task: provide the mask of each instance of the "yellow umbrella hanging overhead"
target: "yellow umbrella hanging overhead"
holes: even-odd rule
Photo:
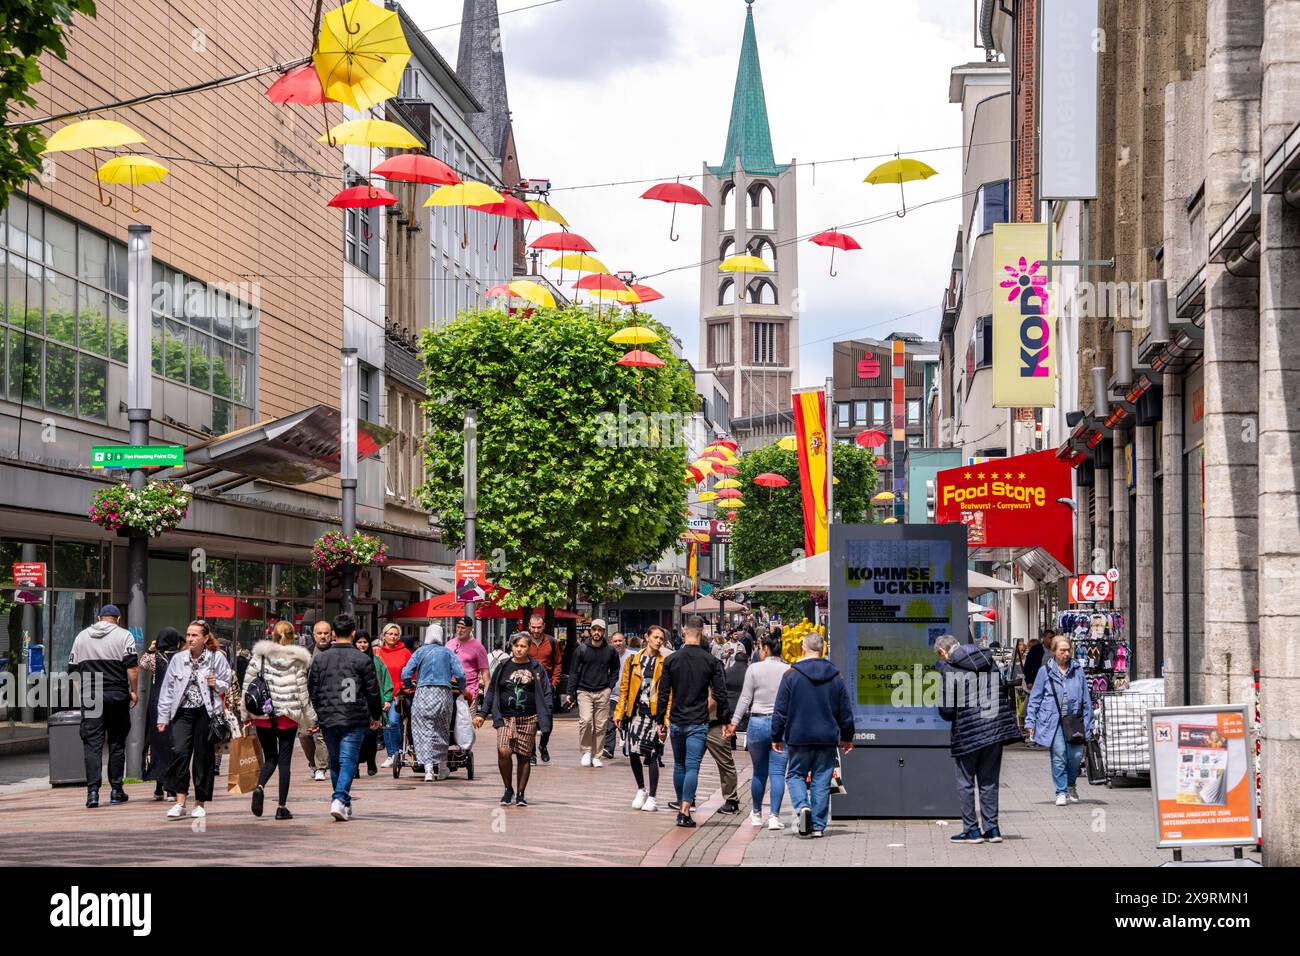
[[[124,124],[109,120],[84,120],[69,124],[59,129],[48,138],[42,152],[49,153],[82,149],[102,149],[147,142],[143,136]]]
[[[372,119],[358,119],[339,124],[331,129],[317,141],[331,145],[352,145],[379,148],[405,148],[418,149],[423,147],[421,141],[403,127],[388,121]]]
[[[737,489],[742,487],[742,483],[736,479],[732,478],[725,478],[715,482],[714,489]]]
[[[751,255],[736,255],[728,258],[719,265],[719,271],[754,273],[759,272],[772,272],[772,268],[761,258]]]
[[[744,507],[745,505],[741,499],[730,498],[717,501],[716,507],[724,509],[739,509]]]
[[[446,206],[475,206],[503,202],[504,198],[501,193],[484,183],[473,181],[468,181],[455,185],[444,185],[435,190],[424,203],[425,207]]]
[[[702,503],[707,503],[716,500],[718,496],[715,492],[707,491],[699,494],[697,500]]]
[[[659,341],[659,336],[652,329],[641,326],[630,326],[619,330],[608,338],[611,343],[623,345],[640,345],[653,343]]]
[[[133,211],[140,212],[134,201],[134,188],[138,185],[151,182],[159,182],[168,175],[169,170],[157,161],[141,156],[130,155],[112,158],[101,165],[97,171],[97,177],[100,181],[116,185],[126,185],[131,187],[131,203]],[[111,199],[103,204],[111,205]],[[103,201],[101,188],[101,203]]]
[[[865,177],[864,182],[874,185],[898,183],[902,197],[903,209],[896,214],[900,217],[906,216],[906,203],[903,182],[924,180],[937,174],[936,170],[919,160],[898,157],[879,165]]]
[[[897,523],[897,519],[893,517],[888,517],[890,518],[883,519],[882,524],[893,524]]]
[[[326,96],[362,111],[397,95],[404,70],[411,55],[398,14],[365,0],[352,0],[324,16],[312,59]]]
[[[777,447],[782,450],[792,452],[797,451],[797,439],[793,436],[787,436],[780,439],[777,443]]]
[[[571,253],[562,256],[550,263],[549,267],[582,272],[605,275],[611,274],[608,269],[598,258],[581,253]]]
[[[521,280],[508,283],[507,287],[511,294],[522,298],[537,305],[552,308],[556,307],[556,302],[553,295],[541,285],[531,281]]]
[[[873,502],[884,502],[893,501],[895,497],[894,493],[886,491],[876,494],[872,499]]]
[[[558,210],[546,202],[538,200],[529,200],[526,204],[538,216],[539,220],[555,223],[567,229],[571,225]]]

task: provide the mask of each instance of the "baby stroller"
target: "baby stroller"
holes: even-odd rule
[[[424,774],[425,767],[417,762],[411,728],[410,710],[413,687],[410,694],[404,692],[396,696],[394,700],[397,717],[401,724],[401,744],[393,762],[392,771],[394,779],[399,779],[403,765],[410,767],[413,773]],[[462,747],[460,740],[461,732],[458,727],[464,723],[462,708],[468,709],[462,697],[457,696],[452,721],[447,760],[449,772],[454,772],[464,769],[468,780],[474,780],[474,760],[472,750],[473,736],[472,723],[469,729],[468,739]]]

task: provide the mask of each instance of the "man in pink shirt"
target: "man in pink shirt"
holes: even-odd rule
[[[466,697],[471,702],[477,698],[479,686],[485,686],[488,680],[489,661],[485,647],[475,636],[472,618],[465,617],[456,623],[456,634],[446,647],[458,656],[466,675]]]

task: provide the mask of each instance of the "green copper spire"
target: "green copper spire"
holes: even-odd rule
[[[752,0],[747,0],[748,5],[729,128],[722,165],[710,168],[716,175],[731,175],[734,171],[736,156],[740,157],[744,169],[747,173],[762,175],[778,175],[788,167],[775,165],[752,10]]]

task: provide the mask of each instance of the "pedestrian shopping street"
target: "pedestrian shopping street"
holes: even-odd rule
[[[427,784],[406,772],[396,781],[389,771],[358,779],[353,788],[355,819],[337,824],[328,815],[328,783],[312,782],[300,749],[296,749],[289,806],[296,818],[281,822],[272,820],[273,800],[261,820],[250,815],[248,796],[225,794],[221,785],[199,832],[193,820],[165,821],[166,804],[152,802],[152,783],[128,785],[129,804],[85,810],[82,787],[51,788],[40,778],[0,787],[0,865],[98,866],[287,865],[720,866],[1153,866],[1169,860],[1168,852],[1154,849],[1150,789],[1090,787],[1080,778],[1080,804],[1056,808],[1044,753],[1013,745],[1004,752],[1000,825],[1006,839],[1001,845],[949,846],[960,821],[834,820],[824,840],[812,840],[749,826],[749,764],[745,752],[737,752],[742,814],[722,816],[717,768],[707,755],[702,766],[697,830],[674,828],[671,752],[660,780],[660,812],[637,812],[629,808],[635,789],[625,758],[617,755],[598,770],[578,767],[577,719],[559,718],[551,744],[552,761],[534,768],[527,808],[500,808],[501,784],[493,762],[491,734],[480,734],[475,750],[479,763],[473,783],[461,771],[446,781]],[[1185,859],[1220,859],[1230,850],[1186,850]]]

